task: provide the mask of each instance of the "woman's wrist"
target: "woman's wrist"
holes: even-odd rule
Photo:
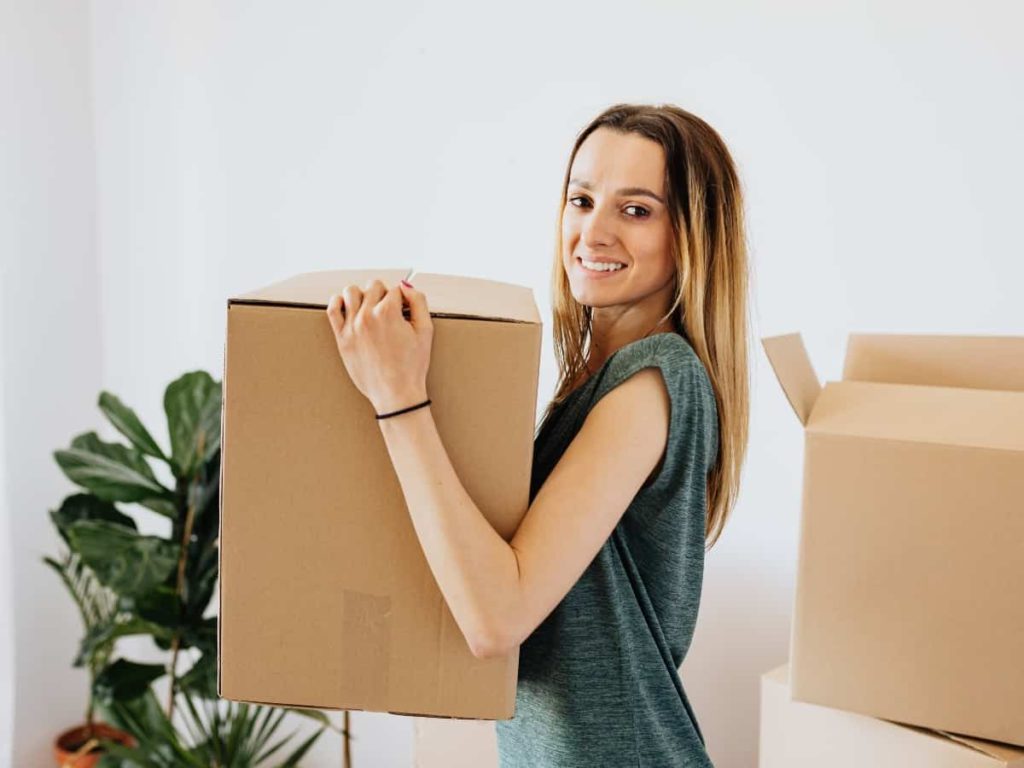
[[[389,414],[396,414],[392,418],[397,418],[405,413],[398,413],[399,412],[418,407],[430,399],[424,390],[414,390],[402,395],[395,395],[373,404],[375,413],[379,417],[385,416]]]

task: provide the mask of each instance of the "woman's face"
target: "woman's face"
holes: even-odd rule
[[[562,222],[562,261],[574,298],[582,304],[607,310],[614,308],[636,310],[655,318],[666,310],[671,299],[672,282],[676,268],[672,256],[673,238],[669,212],[666,206],[664,151],[658,143],[640,135],[600,127],[586,138],[573,160]],[[583,261],[615,261],[624,265],[616,271],[592,271]]]

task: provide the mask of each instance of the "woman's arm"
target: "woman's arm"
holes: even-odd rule
[[[657,368],[642,368],[599,400],[534,499],[510,543],[501,538],[472,501],[457,476],[439,436],[429,408],[422,408],[378,421],[426,559],[454,617],[473,653],[480,657],[503,655],[523,642],[564,597],[592,561],[665,451],[671,406],[666,384]],[[328,301],[327,313],[342,360],[355,386],[370,399],[377,413],[389,412],[424,401],[433,330],[425,296],[408,285],[388,289],[378,280],[371,280],[363,292],[351,285]],[[403,319],[403,302],[410,303],[410,322]]]
[[[635,495],[660,460],[667,444],[670,403],[665,384],[657,368],[644,368],[600,400],[535,497],[510,544],[503,541],[465,491],[444,448],[428,407],[379,422],[418,536],[429,565],[453,615],[474,655],[483,658],[506,654],[523,642],[559,603],[595,557]]]

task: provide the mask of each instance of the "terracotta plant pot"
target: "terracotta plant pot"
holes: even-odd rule
[[[104,723],[93,723],[93,738],[86,740],[87,725],[76,726],[59,735],[54,746],[54,754],[58,768],[93,768],[104,753],[98,738],[104,738],[116,741],[127,746],[135,746],[135,739],[129,734]]]

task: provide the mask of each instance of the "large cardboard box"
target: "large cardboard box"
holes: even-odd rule
[[[1024,768],[1024,750],[995,742],[969,738],[912,726],[908,726],[845,711],[792,700],[788,683],[788,665],[783,665],[762,675],[759,768]]]
[[[762,340],[776,374],[805,429],[803,502],[791,647],[792,695],[796,699],[931,728],[1024,745],[1024,337],[971,337],[879,334],[851,334],[841,381],[820,386],[798,333]]]
[[[513,716],[519,652],[484,661],[473,656],[438,587],[421,548],[372,406],[348,378],[324,310],[330,294],[377,277],[390,287],[409,273],[408,269],[366,271],[329,271],[304,274],[228,300],[222,435],[218,687],[222,698],[269,704],[478,719],[506,719]],[[419,273],[411,280],[426,296],[435,329],[427,387],[439,433],[462,483],[497,532],[510,541],[528,507],[542,327],[530,288],[466,277]]]

